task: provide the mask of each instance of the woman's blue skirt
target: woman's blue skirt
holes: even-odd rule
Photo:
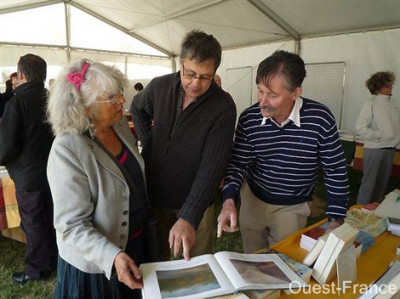
[[[116,275],[109,280],[108,280],[104,274],[98,273],[100,274],[87,273],[82,271],[65,261],[59,255],[58,259],[57,280],[54,298],[59,299],[87,299],[94,299],[109,298],[113,299],[128,298],[141,298],[141,290],[132,290],[119,281]],[[145,256],[143,244],[143,233],[136,238],[128,243],[125,252],[131,256],[138,267],[141,263],[145,262]]]

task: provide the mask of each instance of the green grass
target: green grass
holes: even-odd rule
[[[25,244],[5,237],[0,236],[0,298],[3,299],[36,298],[52,298],[53,296],[56,277],[54,273],[47,281],[29,282],[23,285],[16,284],[12,283],[11,278],[12,273],[22,271],[24,268],[24,256],[26,247]]]
[[[24,262],[25,244],[13,240],[5,237],[0,236],[0,299],[39,298],[52,298],[55,284],[55,275],[54,273],[48,281],[30,282],[24,285],[19,285],[11,283],[11,273],[23,270],[24,266]],[[230,251],[243,252],[240,231],[232,234],[224,233],[221,239],[215,238],[214,247],[214,251]],[[316,202],[319,207],[321,212],[309,218],[308,225],[325,218],[326,201],[326,190],[320,175],[316,185],[316,197],[322,199]],[[349,167],[348,173],[350,184],[350,206],[355,204],[358,191],[362,175],[361,171],[354,170]],[[400,188],[400,177],[391,177],[386,192],[387,193],[396,188]],[[216,207],[216,217],[221,209],[221,199],[218,197]]]

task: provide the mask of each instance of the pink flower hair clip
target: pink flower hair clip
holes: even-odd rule
[[[85,75],[87,70],[91,64],[89,62],[85,62],[80,73],[76,72],[72,72],[68,74],[67,75],[66,77],[67,81],[75,85],[77,90],[80,91],[81,85],[81,84],[85,82]]]

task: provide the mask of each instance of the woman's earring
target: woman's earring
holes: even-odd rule
[[[96,130],[97,131],[92,117],[90,117],[89,133],[92,140],[94,140],[96,134]]]

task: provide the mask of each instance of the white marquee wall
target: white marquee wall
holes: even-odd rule
[[[306,62],[343,61],[346,63],[346,75],[344,93],[344,106],[342,122],[342,129],[352,132],[355,132],[355,123],[359,112],[366,99],[370,98],[371,95],[365,86],[365,82],[373,72],[389,70],[393,71],[398,78],[393,90],[393,98],[396,102],[397,106],[400,107],[400,50],[400,29],[395,29],[391,30],[345,35],[306,40],[302,44],[302,56]]]
[[[249,47],[235,49],[233,50],[224,51],[222,55],[221,65],[217,71],[221,78],[223,89],[231,93],[238,109],[238,116],[250,102],[254,104],[257,100],[257,90],[255,82],[257,67],[260,62],[277,50],[284,50],[294,52],[295,50],[295,45],[294,41],[289,41],[285,42],[273,43]],[[238,99],[232,91],[235,87],[231,86],[236,83],[227,77],[230,69],[236,69],[243,68],[246,67],[252,67],[252,86],[248,95],[251,99],[242,98]],[[240,102],[245,100],[245,104]]]
[[[391,30],[379,31],[341,35],[326,37],[305,39],[301,41],[301,55],[306,63],[322,63],[343,61],[346,65],[346,71],[344,91],[344,102],[342,122],[342,130],[354,133],[355,129],[355,123],[359,112],[365,100],[371,96],[365,85],[365,81],[372,73],[383,70],[389,70],[394,72],[398,77],[397,84],[394,85],[393,94],[393,98],[400,109],[400,29],[393,29]],[[252,100],[253,104],[257,101],[255,80],[256,72],[259,63],[268,56],[278,49],[293,51],[295,50],[295,44],[291,41],[243,48],[223,52],[223,57],[221,65],[218,71],[222,79],[223,88],[228,89],[230,86],[224,86],[224,80],[226,83],[226,69],[233,68],[251,66],[253,69],[253,79]]]
[[[346,70],[344,92],[344,103],[341,129],[354,134],[357,116],[364,102],[370,95],[364,84],[366,80],[372,73],[383,70],[391,70],[400,78],[400,29],[392,29],[390,30],[369,32],[305,39],[301,41],[301,55],[306,63],[323,63],[343,61],[346,65]],[[170,59],[151,58],[91,52],[71,51],[71,60],[79,59],[84,57],[93,60],[115,65],[125,73],[132,82],[149,80],[154,77],[168,73],[172,71],[172,63]],[[228,91],[227,80],[227,70],[234,68],[252,67],[253,71],[252,77],[251,96],[251,103],[257,102],[255,81],[256,71],[259,63],[276,50],[280,49],[290,51],[295,51],[295,41],[287,41],[224,51],[220,68],[216,72],[221,76],[223,88]],[[0,63],[1,83],[4,83],[10,73],[16,71],[16,64],[20,56],[28,53],[32,53],[42,56],[49,64],[48,79],[55,77],[63,65],[68,64],[67,52],[63,49],[52,48],[52,49],[2,45],[0,49]],[[400,83],[394,85],[393,97],[400,108]],[[133,90],[127,90],[128,99],[133,95]]]

